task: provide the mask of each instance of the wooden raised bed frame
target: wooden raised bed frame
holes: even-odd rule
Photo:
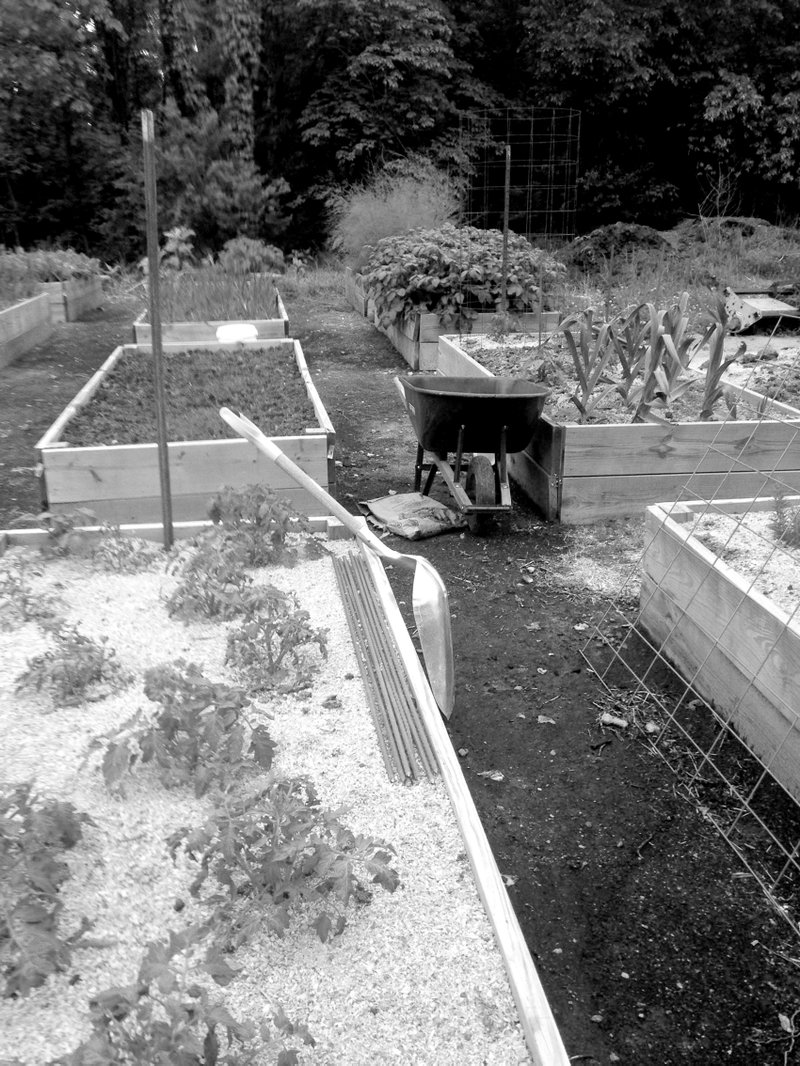
[[[547,520],[576,524],[641,513],[646,506],[667,499],[677,499],[690,476],[695,493],[711,499],[724,483],[726,495],[749,498],[762,492],[765,475],[776,469],[784,483],[800,491],[800,410],[771,400],[768,408],[783,420],[666,423],[660,422],[585,425],[556,423],[545,413],[537,423],[532,440],[525,451],[508,457],[509,472]],[[454,376],[491,376],[490,372],[460,348],[458,336],[440,336],[438,372]],[[764,399],[759,394],[732,384],[729,388],[755,404]]]
[[[50,305],[49,297],[44,293],[13,305],[0,311],[0,368],[9,364],[27,351],[46,340],[52,335],[54,328]]]
[[[461,767],[390,583],[378,558],[370,548],[360,545],[377,588],[382,609],[396,643],[398,654],[424,721],[471,869],[477,891],[490,923],[509,983],[533,1066],[569,1066],[570,1062],[544,990]],[[0,546],[40,547],[48,543],[47,531],[40,529],[0,530]],[[352,534],[332,516],[311,518],[311,530],[327,533],[328,539],[348,539]],[[211,526],[210,521],[177,523],[174,532],[176,540],[196,536]],[[163,527],[159,524],[123,527],[122,532],[156,541],[163,537]],[[85,531],[90,536],[102,536],[102,528],[89,526]]]
[[[438,341],[441,336],[452,331],[452,325],[443,325],[437,314],[420,312],[399,318],[396,324],[386,327],[380,326],[374,308],[374,302],[367,297],[362,276],[347,268],[345,272],[345,288],[348,301],[358,313],[370,318],[373,323],[391,342],[413,371],[430,371],[438,368]],[[550,331],[556,327],[560,316],[555,312],[512,314],[515,331]],[[496,314],[482,311],[470,323],[469,333],[487,333]]]
[[[162,343],[205,343],[217,341],[217,327],[231,324],[231,320],[167,322],[162,323]],[[276,291],[276,317],[269,319],[246,319],[236,320],[255,326],[258,332],[258,340],[273,339],[283,339],[289,337],[289,326],[288,315],[280,294]],[[147,311],[143,311],[133,323],[133,338],[135,344],[151,344],[151,325],[146,321]]]
[[[800,625],[766,596],[751,588],[751,579],[744,578],[691,535],[682,525],[710,506],[704,501],[678,504],[657,504],[647,508],[640,602],[640,623],[662,654],[723,721],[729,722],[753,754],[767,766],[772,776],[800,803]],[[733,513],[774,508],[774,498],[714,501],[713,510]],[[797,506],[800,497],[787,497],[787,506]]]
[[[77,320],[86,312],[100,307],[103,301],[102,280],[98,274],[88,277],[84,277],[55,282],[41,283],[40,288],[49,297],[52,322],[72,322]]]
[[[116,349],[37,443],[43,507],[48,510],[67,513],[79,507],[91,509],[98,521],[119,524],[157,522],[162,517],[157,443],[71,447],[68,442],[69,420],[90,401],[101,382],[124,353],[149,350],[148,346],[122,346]],[[313,514],[320,506],[284,473],[243,439],[170,442],[168,446],[173,515],[176,521],[205,520],[210,499],[224,484],[239,488],[256,483],[269,486],[303,513]],[[256,350],[278,348],[294,359],[316,413],[317,423],[298,435],[273,438],[282,451],[328,491],[335,489],[334,447],[336,434],[311,378],[299,343],[289,339],[269,342],[258,341],[237,345],[204,342],[203,348],[223,352],[248,348]],[[164,345],[164,352],[188,351],[195,345],[185,344]]]

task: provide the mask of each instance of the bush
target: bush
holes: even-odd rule
[[[501,309],[502,256],[503,234],[497,230],[483,230],[446,224],[437,229],[421,230],[382,239],[368,260],[364,278],[369,296],[374,299],[381,326],[391,325],[401,316],[418,311],[438,313],[441,319],[459,326],[464,321],[468,322],[480,311],[497,311]],[[524,237],[511,233],[508,240],[507,309],[511,314],[535,310],[544,305],[543,293],[550,290],[556,278],[565,273],[565,267],[544,251],[533,246]]]
[[[240,236],[227,241],[218,256],[218,263],[222,270],[233,274],[262,273],[276,271],[281,272],[286,268],[283,253],[279,248],[256,239]]]
[[[380,239],[404,233],[416,228],[437,228],[452,219],[459,206],[457,189],[448,175],[427,161],[404,160],[401,164],[390,165],[379,171],[367,182],[339,192],[332,197],[330,205],[331,227],[331,245],[355,271],[361,271]]]

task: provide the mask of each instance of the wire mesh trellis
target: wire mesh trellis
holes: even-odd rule
[[[572,239],[575,235],[580,124],[580,111],[565,108],[530,107],[481,110],[463,115],[460,123],[459,140],[464,169],[459,181],[465,190],[461,222],[482,229],[502,229],[506,196],[508,200],[509,229],[540,246],[549,247]],[[507,156],[511,162],[507,171]]]
[[[679,776],[680,784],[733,849],[782,915],[800,933],[800,557],[800,411],[777,400],[799,376],[798,338],[789,339],[794,356],[768,372],[759,361],[744,382],[743,400],[727,413],[742,415],[742,432],[734,447],[714,439],[675,500],[647,509],[644,549],[623,590],[596,625],[583,655],[602,683],[614,692],[625,691],[653,748]],[[747,498],[735,499],[730,487],[743,474],[752,488]],[[711,456],[724,462],[722,474],[710,475],[704,470]],[[754,356],[766,348],[765,337],[751,338]],[[768,373],[770,398],[759,400]],[[755,410],[743,413],[744,402]]]

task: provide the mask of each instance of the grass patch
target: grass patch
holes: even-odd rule
[[[170,440],[202,440],[232,438],[238,436],[220,419],[219,408],[225,406],[246,412],[268,436],[296,435],[318,421],[293,357],[288,352],[267,349],[217,352],[202,349],[164,355],[167,435]],[[71,446],[152,443],[157,439],[153,359],[152,354],[125,353],[110,372],[88,404],[68,424],[67,437]]]

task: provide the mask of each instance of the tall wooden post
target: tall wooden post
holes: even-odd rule
[[[173,524],[167,436],[159,287],[159,248],[153,111],[141,110],[142,125],[148,266],[149,318],[151,326],[151,340],[153,356],[159,468],[162,511],[163,539],[165,549],[169,550],[173,542]]]

